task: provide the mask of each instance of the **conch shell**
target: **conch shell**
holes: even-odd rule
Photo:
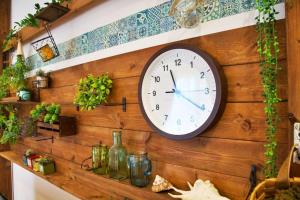
[[[228,198],[224,197],[221,196],[218,191],[210,181],[203,181],[199,179],[194,183],[194,186],[190,186],[192,185],[188,182],[188,185],[190,189],[190,191],[186,191],[180,190],[174,187],[171,188],[177,192],[182,194],[180,195],[176,195],[169,193],[168,193],[171,197],[184,200],[229,200]]]
[[[153,192],[157,192],[166,191],[172,189],[173,187],[171,183],[162,177],[158,175],[156,175],[155,179],[152,186],[152,190]]]

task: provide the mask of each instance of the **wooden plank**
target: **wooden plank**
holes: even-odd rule
[[[300,70],[300,56],[299,58],[300,52],[300,21],[299,17],[300,13],[300,1],[291,1],[292,6],[286,5],[286,24],[287,46],[287,53],[288,75],[288,112],[293,113],[298,122],[300,119],[300,105],[299,101],[300,95],[298,91],[300,90],[300,82],[299,78]],[[293,171],[293,175],[300,177],[300,165],[294,167]],[[291,147],[293,143],[293,127],[290,127],[289,136],[289,142]]]
[[[201,137],[186,141],[178,142],[164,138],[154,133],[147,144],[147,150],[152,159],[171,164],[176,165],[213,172],[247,178],[249,175],[251,167],[254,164],[260,167],[264,165],[264,142],[256,142],[235,140],[219,139],[213,138],[215,139]],[[281,164],[286,154],[287,144],[280,144],[278,152],[279,158],[279,164]],[[263,178],[261,167],[258,171],[258,177]],[[231,167],[233,166],[239,166],[237,167]]]
[[[228,85],[228,101],[233,102],[263,101],[263,95],[262,97],[263,90],[261,84],[259,64],[255,63],[253,64],[249,64],[239,65],[224,67],[224,71],[227,79]],[[140,77],[128,77],[124,78],[120,78],[114,79],[112,93],[109,99],[109,104],[121,104],[122,100],[122,97],[126,97],[128,103],[138,103],[138,85]],[[75,94],[77,91],[76,85],[66,85],[68,86],[56,87],[45,90],[41,90],[41,101],[48,102],[55,102],[64,104],[68,103],[72,103],[74,100]],[[279,87],[279,95],[283,100],[287,99],[287,89],[286,91],[287,83],[287,74],[285,66],[285,62],[282,62],[283,69],[280,76],[278,81]],[[58,85],[56,79],[56,74],[53,74],[53,84]],[[73,82],[68,82],[68,84],[73,84]],[[76,83],[80,80],[76,80]]]
[[[264,110],[263,111],[264,106],[263,103],[228,103],[225,109],[225,111],[221,119],[213,128],[206,132],[203,136],[208,137],[216,138],[239,139],[243,140],[264,141],[265,139],[264,133],[266,129]],[[70,105],[62,106],[62,114],[72,116],[76,116],[78,125],[95,126],[142,131],[153,131],[146,122],[140,111],[139,105],[135,104],[127,104],[127,112],[122,112],[122,106],[101,106],[92,111],[82,111],[78,112],[74,106]],[[287,103],[279,103],[279,113],[282,119],[279,125],[278,137],[280,142],[286,143],[287,125]]]
[[[0,47],[1,45],[0,52],[0,71],[2,74],[3,64],[4,66],[3,57],[2,50],[3,52],[2,45],[4,40],[9,31],[10,25],[10,14],[11,0],[1,0],[0,3],[0,11],[1,15],[0,22]]]
[[[69,20],[91,8],[104,1],[102,0],[73,0],[68,6],[70,10],[68,13],[51,24],[51,28],[54,28],[60,26],[64,23],[65,23]],[[24,28],[19,32],[20,36],[21,37],[23,42],[27,42],[41,35],[46,32],[44,28],[40,22],[40,26],[39,28],[29,27]]]

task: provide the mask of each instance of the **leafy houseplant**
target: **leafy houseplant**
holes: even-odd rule
[[[40,168],[39,171],[43,173],[45,175],[51,174],[55,172],[55,167],[54,160],[52,158],[46,157],[42,157],[39,161]]]
[[[80,79],[77,93],[75,97],[74,104],[78,105],[79,106],[81,110],[90,110],[95,109],[96,106],[107,102],[108,97],[111,92],[112,85],[113,81],[111,80],[107,74],[97,77],[92,76],[94,75],[88,75],[86,78]]]
[[[31,110],[30,114],[34,122],[40,120],[46,122],[44,123],[48,123],[52,124],[56,122],[58,122],[61,109],[59,104],[55,104],[53,103],[49,105],[43,103],[36,106],[35,109]]]
[[[264,109],[266,117],[267,127],[266,136],[267,142],[265,145],[265,159],[266,157],[264,173],[266,178],[272,177],[276,177],[277,173],[276,161],[277,159],[277,145],[276,136],[279,119],[278,113],[276,105],[280,102],[278,95],[277,78],[278,72],[280,68],[278,64],[279,45],[277,33],[275,25],[276,21],[275,15],[279,13],[275,10],[275,6],[278,0],[256,0],[256,8],[260,14],[256,17],[257,25],[258,38],[257,43],[257,50],[259,54],[260,58],[260,62],[261,74],[263,89],[265,107]]]
[[[3,132],[2,131],[2,136],[0,139],[0,143],[3,144],[8,144],[6,143],[12,144],[16,144],[18,138],[20,134],[21,128],[22,123],[19,121],[14,110],[11,106],[5,106],[4,108],[2,107],[0,118],[0,126]],[[8,117],[7,115],[5,112],[8,112]]]

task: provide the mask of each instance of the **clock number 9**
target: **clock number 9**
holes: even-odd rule
[[[152,92],[153,96],[157,96],[155,95],[157,94],[155,90]]]
[[[175,66],[181,66],[181,59],[176,59],[175,62]]]

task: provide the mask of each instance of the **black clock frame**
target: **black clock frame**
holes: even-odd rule
[[[203,51],[190,45],[182,44],[173,44],[163,48],[157,52],[149,59],[144,68],[141,74],[139,83],[138,92],[139,105],[141,110],[144,117],[147,122],[151,127],[153,129],[163,136],[164,136],[170,139],[179,140],[183,140],[190,139],[203,133],[213,126],[221,117],[223,113],[225,108],[225,104],[227,96],[227,82],[225,78],[224,73],[220,66],[214,61],[210,55]],[[213,73],[216,83],[216,100],[212,111],[210,115],[204,124],[194,131],[183,135],[174,135],[164,132],[154,125],[147,115],[144,108],[142,100],[142,87],[145,75],[149,67],[154,60],[161,54],[174,49],[184,49],[192,51],[202,57],[208,64]]]

